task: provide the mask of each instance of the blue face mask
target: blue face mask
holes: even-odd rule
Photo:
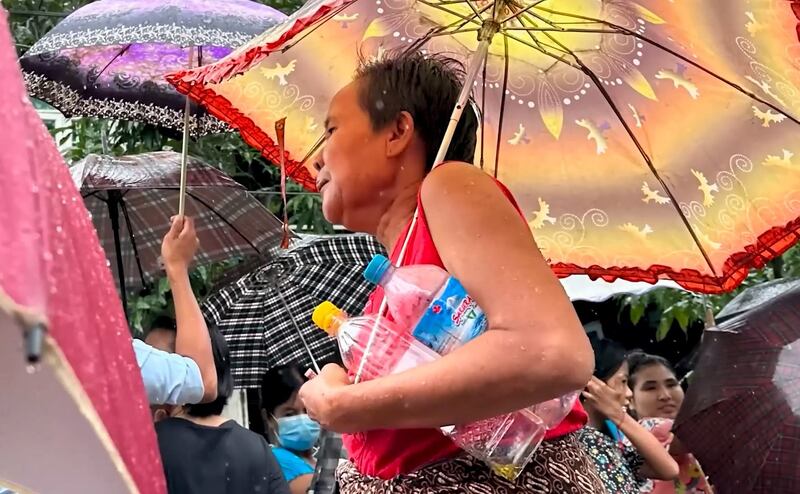
[[[320,428],[319,424],[311,419],[305,414],[292,416],[277,418],[278,432],[278,440],[283,447],[291,450],[301,452],[310,450],[316,443],[320,435]]]

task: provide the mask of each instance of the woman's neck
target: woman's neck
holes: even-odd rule
[[[206,426],[213,427],[217,427],[228,421],[228,419],[220,415],[214,415],[206,417],[196,417],[189,415],[185,413],[180,413],[175,416],[192,422],[196,424]]]
[[[586,409],[588,417],[588,424],[596,429],[604,429],[606,417],[594,410],[587,407]]]
[[[414,182],[400,188],[392,201],[384,212],[380,217],[376,231],[376,237],[387,250],[390,254],[401,234],[412,218],[417,205],[417,198],[421,184],[420,182]]]

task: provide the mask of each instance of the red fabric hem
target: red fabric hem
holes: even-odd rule
[[[646,269],[634,267],[611,267],[605,268],[596,265],[585,267],[564,263],[550,264],[557,277],[563,278],[576,274],[588,275],[592,279],[602,279],[606,281],[621,279],[654,283],[663,279],[670,279],[690,291],[709,294],[719,294],[731,291],[744,281],[750,269],[764,267],[766,263],[778,257],[800,240],[800,216],[782,227],[776,226],[758,236],[756,243],[745,246],[744,250],[733,254],[725,261],[722,276],[714,276],[691,269],[676,270],[668,266],[660,265],[653,265]]]

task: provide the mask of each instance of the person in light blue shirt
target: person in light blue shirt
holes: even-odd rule
[[[305,381],[299,367],[291,364],[274,368],[266,372],[262,378],[261,389],[261,408],[270,441],[274,445],[272,451],[290,488],[291,494],[304,494],[310,489],[316,463],[313,452],[320,435],[320,426],[307,415],[305,408],[298,396],[298,391]]]
[[[139,340],[134,340],[133,345],[150,405],[180,405],[211,402],[217,397],[217,375],[207,326],[189,282],[188,270],[199,244],[192,218],[188,217],[173,217],[170,229],[163,239],[161,251],[167,277],[171,289],[175,310],[176,331],[174,343],[175,353],[166,352]]]
[[[202,376],[198,365],[190,358],[157,349],[140,340],[134,340],[133,344],[138,365],[142,375],[148,399],[151,405],[178,405],[200,403],[203,399],[205,391]]]

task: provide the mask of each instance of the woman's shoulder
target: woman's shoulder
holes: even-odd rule
[[[271,446],[272,452],[280,464],[286,463],[303,464],[308,465],[308,462],[300,456],[294,452],[282,447],[278,446]]]
[[[437,189],[444,186],[449,186],[458,185],[459,182],[469,182],[471,185],[484,183],[490,185],[496,182],[492,177],[476,166],[468,163],[457,161],[450,161],[442,164],[432,169],[425,177],[422,184],[422,193],[424,194],[426,189]]]
[[[277,446],[272,446],[272,451],[284,475],[285,479],[289,482],[295,478],[302,475],[313,474],[314,468],[305,460],[290,450]]]

